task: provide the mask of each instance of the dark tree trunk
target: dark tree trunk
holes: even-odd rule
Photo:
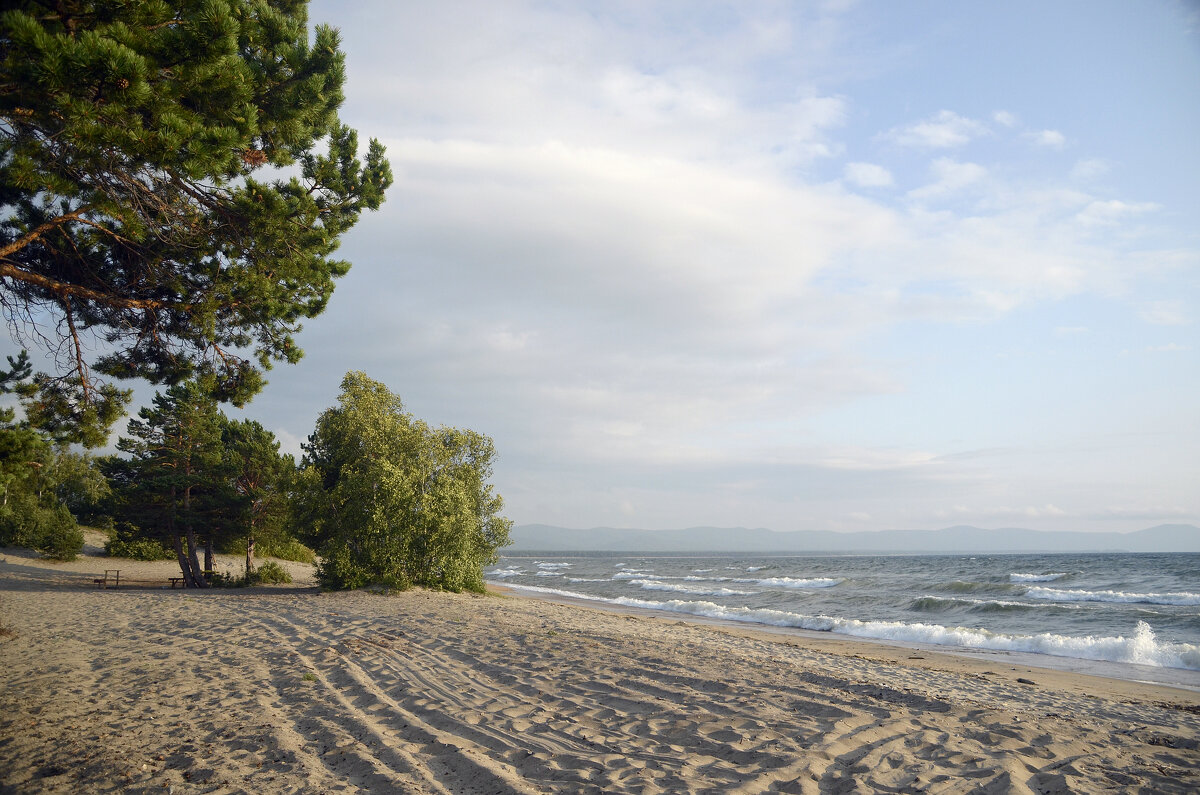
[[[196,535],[192,527],[188,526],[186,529],[186,535],[188,550],[188,561],[190,568],[190,576],[191,582],[188,587],[205,588],[209,587],[209,583],[205,578],[203,574],[204,569],[201,568],[198,555],[198,544]]]
[[[254,570],[254,562],[253,564],[256,543],[252,535],[247,537],[246,548],[245,570],[247,581]]]
[[[188,551],[188,561],[191,569],[189,587],[206,588],[210,586],[204,575],[198,559],[198,550],[199,546],[190,515],[190,503],[191,491],[190,487],[183,490],[183,502],[185,522],[185,528]]]
[[[172,532],[171,538],[183,578],[184,587],[192,587],[190,565],[184,550],[182,537],[177,533]]]

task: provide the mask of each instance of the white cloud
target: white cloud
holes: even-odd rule
[[[1160,209],[1157,204],[1145,202],[1141,203],[1126,202],[1115,200],[1099,200],[1093,201],[1077,213],[1076,218],[1083,226],[1110,226],[1120,223],[1133,216],[1152,212]]]
[[[1058,130],[1044,130],[1026,133],[1024,137],[1035,145],[1048,148],[1057,149],[1062,149],[1066,143],[1066,137]]]
[[[861,143],[890,105],[872,106],[856,48],[839,48],[847,32],[826,4],[735,4],[722,5],[514,3],[321,3],[313,19],[336,19],[348,38],[347,122],[387,143],[397,181],[381,214],[364,217],[340,252],[355,263],[325,315],[309,323],[301,342],[309,354],[299,368],[278,368],[255,411],[294,401],[301,420],[271,420],[297,430],[333,401],[341,372],[360,367],[395,388],[416,415],[493,434],[502,455],[496,476],[517,520],[586,525],[625,520],[644,525],[862,523],[929,522],[929,504],[985,506],[979,517],[1018,517],[1052,526],[1080,505],[1186,503],[1172,492],[1145,494],[1142,486],[1188,468],[1121,470],[1121,489],[1097,488],[1092,502],[1055,493],[1076,471],[1045,451],[1028,453],[1027,427],[1061,412],[1066,426],[1128,427],[1106,393],[1067,413],[1049,388],[1032,413],[1023,408],[1020,386],[1044,377],[1034,356],[1003,363],[1014,385],[962,398],[992,377],[985,353],[1013,335],[1072,334],[1070,350],[1096,358],[1109,321],[1085,311],[1097,295],[1107,310],[1171,292],[1198,261],[1189,236],[1138,237],[1150,206],[1050,171],[1021,172],[1031,161],[1003,145],[937,159],[994,132],[1011,145],[1024,131],[1015,108],[972,119],[947,110],[877,136],[875,141],[932,153],[926,183],[907,194],[856,189],[912,186],[911,162],[884,160]],[[940,452],[1002,446],[1017,449],[1009,454],[952,461]],[[1183,300],[1146,313],[1158,321],[1187,318]],[[1095,179],[1109,161],[1077,162],[1071,178]],[[1179,368],[1179,356],[1140,356],[1139,365]],[[859,161],[819,163],[852,147]],[[1063,143],[1087,131],[1062,127]],[[1154,338],[1123,343],[1141,352]],[[1109,456],[1144,463],[1150,456]]]
[[[1181,300],[1161,300],[1150,302],[1143,306],[1140,312],[1140,317],[1146,322],[1154,325],[1167,326],[1179,326],[1190,325],[1192,321],[1191,316]]]
[[[988,134],[988,127],[982,123],[959,115],[949,110],[943,110],[928,119],[906,126],[892,129],[883,136],[900,145],[921,148],[955,148],[964,146],[972,140]]]
[[[1090,158],[1077,161],[1071,172],[1071,178],[1078,180],[1091,180],[1106,175],[1110,170],[1111,166],[1107,161],[1097,158]]]
[[[291,454],[298,459],[303,453],[301,445],[305,440],[283,428],[276,428],[273,432],[280,444],[280,451],[285,454]]]
[[[852,162],[845,166],[844,173],[846,180],[861,187],[888,187],[894,184],[894,180],[890,171],[883,167],[876,164],[861,162]]]
[[[987,169],[975,163],[955,161],[949,158],[940,158],[931,164],[930,171],[934,181],[926,185],[908,192],[908,197],[922,201],[946,196],[960,191],[985,179],[988,174]]]
[[[1004,110],[1000,110],[993,113],[993,119],[999,124],[1005,127],[1012,128],[1018,126],[1019,120],[1015,114]]]

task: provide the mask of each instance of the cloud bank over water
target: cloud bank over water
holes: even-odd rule
[[[1058,529],[1134,529],[1156,521],[1196,521],[1200,507],[1190,476],[1200,464],[1196,395],[1200,381],[1194,344],[1200,245],[1191,220],[1200,212],[1199,159],[1188,131],[1200,127],[1200,47],[1175,27],[1177,10],[1165,2],[1134,10],[1115,3],[1078,15],[1039,6],[942,9],[936,21],[886,4],[650,3],[315,3],[311,17],[340,26],[348,56],[346,121],[387,143],[397,182],[383,211],[355,230],[342,252],[355,263],[326,312],[300,338],[308,354],[301,366],[273,372],[271,389],[249,409],[292,440],[304,439],[347,367],[387,382],[422,418],[484,430],[498,442],[497,484],[517,522],[659,526],[714,524],[850,530],[1023,518],[1022,524]],[[1161,43],[1153,57],[1122,44],[1135,29]],[[1099,117],[1090,98],[1097,91],[1127,105]],[[1122,94],[1123,70],[1137,72],[1139,91]],[[1025,56],[1019,65],[1004,45],[1020,38]],[[1138,130],[1151,123],[1162,132],[1151,147]]]

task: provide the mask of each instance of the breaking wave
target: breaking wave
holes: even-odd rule
[[[802,578],[774,577],[776,578],[752,579],[735,579],[734,582],[740,583],[755,584],[765,587],[777,587],[801,589],[834,587],[845,581],[841,578]]]
[[[721,587],[712,587],[708,588],[670,583],[657,579],[635,579],[629,581],[631,585],[636,585],[645,590],[663,591],[710,596],[742,596],[755,595],[755,591],[742,591]]]
[[[1182,592],[1154,593],[1133,593],[1110,590],[1096,591],[1058,589],[1042,587],[1031,587],[1024,594],[1031,598],[1052,601],[1075,602],[1140,603],[1162,605],[1200,605],[1200,593]]]
[[[946,612],[959,609],[974,613],[1021,613],[1030,611],[1061,610],[1079,609],[1077,605],[1035,604],[1003,600],[956,598],[946,598],[927,595],[915,599],[908,604],[909,609],[918,612]]]
[[[656,601],[628,598],[608,598],[537,586],[518,585],[510,587],[533,592],[629,607],[681,613],[719,619],[835,633],[858,637],[958,647],[1036,653],[1056,656],[1173,668],[1200,670],[1200,644],[1160,642],[1147,622],[1139,621],[1130,636],[1091,636],[1075,637],[1049,633],[1032,635],[999,633],[981,629],[892,621],[866,621],[825,616],[813,616],[771,609],[722,606],[712,602],[681,600]]]

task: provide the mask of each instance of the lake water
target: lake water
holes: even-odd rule
[[[631,608],[641,608],[906,643],[931,644],[959,649],[1029,653],[1139,667],[1200,671],[1200,554],[1085,554],[755,557],[598,555],[506,556],[485,572],[487,580],[538,595],[579,599]],[[1140,678],[1127,670],[1122,678]]]

